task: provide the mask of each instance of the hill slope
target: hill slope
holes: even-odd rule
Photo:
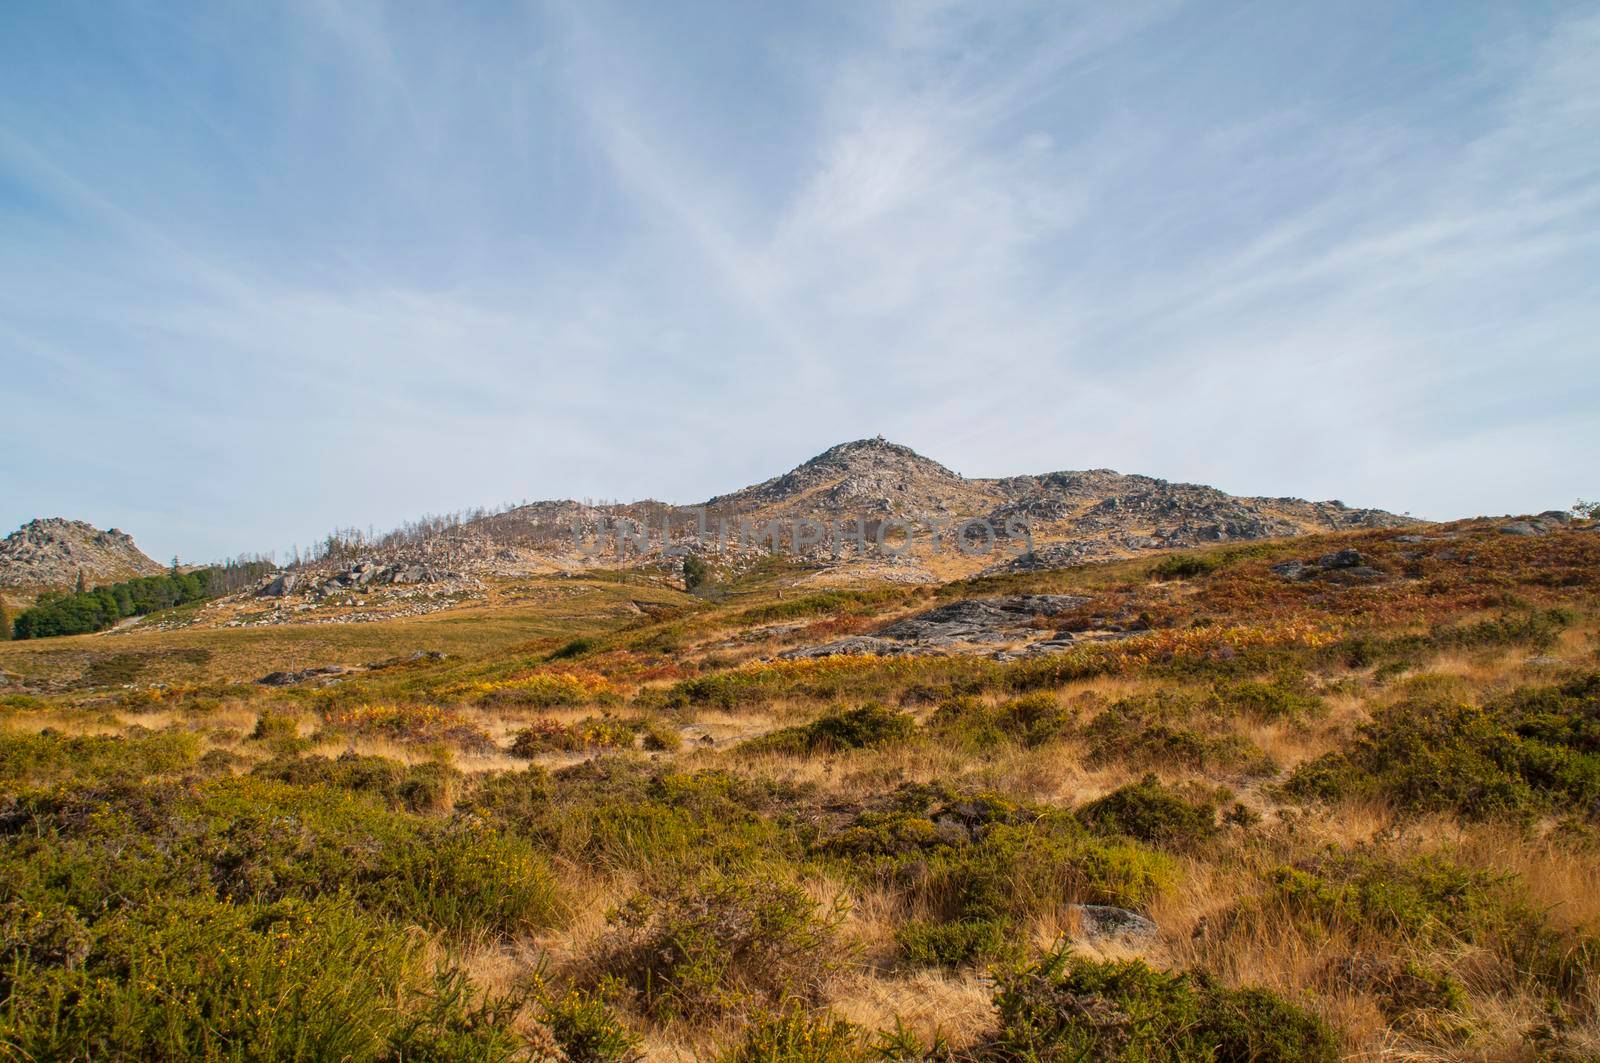
[[[161,573],[166,568],[140,551],[130,536],[116,528],[101,530],[85,522],[60,518],[33,519],[0,542],[0,589],[28,591],[72,588],[81,572],[90,586]]]

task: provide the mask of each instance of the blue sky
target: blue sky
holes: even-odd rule
[[[388,526],[423,513],[550,496],[695,501],[774,474],[841,440],[883,433],[973,476],[1101,466],[1210,483],[1238,493],[1336,498],[1439,518],[1548,508],[1600,493],[1600,4],[1466,2],[630,4],[115,3],[0,4],[0,526],[58,514],[126,528],[154,555],[201,559],[308,543],[334,525]]]

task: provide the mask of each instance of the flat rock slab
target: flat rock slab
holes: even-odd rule
[[[845,655],[914,656],[955,652],[960,646],[1010,643],[1031,634],[1033,621],[1065,613],[1091,601],[1087,597],[1064,595],[1012,595],[959,600],[894,622],[869,635],[854,636],[811,647],[792,649],[779,656],[784,659],[803,659]],[[1060,637],[1052,634],[1051,651],[1065,649],[1072,636]]]
[[[1040,594],[964,599],[892,623],[876,632],[877,636],[904,642],[939,645],[963,642],[1010,642],[1018,632],[1026,630],[1032,621],[1065,613],[1089,602],[1088,597]]]

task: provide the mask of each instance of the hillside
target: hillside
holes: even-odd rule
[[[0,588],[19,598],[43,590],[64,590],[73,588],[81,573],[90,586],[157,574],[167,570],[139,550],[131,536],[117,529],[100,530],[85,522],[60,518],[34,519],[0,541]]]
[[[0,645],[0,827],[0,865],[13,1009],[0,1018],[0,1040],[36,1058],[86,1057],[173,1058],[196,1037],[221,1037],[261,1058],[277,1043],[315,1043],[347,1058],[950,1060],[1005,1063],[1021,1058],[1334,1059],[1595,1059],[1600,1052],[1600,658],[1600,525],[1548,516],[1336,531],[915,586],[880,581],[800,594],[792,561],[758,566],[698,600],[646,570],[482,576],[482,598],[433,615],[259,628],[188,626]]]
[[[1103,470],[1067,471],[995,479],[967,478],[905,446],[877,438],[843,443],[767,481],[687,506],[651,501],[605,505],[549,500],[443,525],[425,525],[376,543],[352,542],[262,587],[262,603],[237,602],[213,612],[216,622],[261,624],[394,619],[487,600],[487,585],[502,579],[619,568],[675,577],[687,552],[708,560],[717,581],[725,584],[769,563],[773,548],[798,563],[788,582],[800,587],[852,586],[868,580],[923,586],[981,574],[1047,570],[1183,547],[1286,537],[1335,530],[1408,526],[1423,523],[1379,510],[1291,498],[1241,498],[1210,487]],[[649,534],[624,539],[626,529]]]

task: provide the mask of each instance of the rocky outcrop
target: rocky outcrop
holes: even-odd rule
[[[433,584],[462,580],[462,575],[426,564],[359,562],[344,568],[320,575],[308,572],[283,573],[267,581],[255,592],[258,597],[281,598],[300,593],[308,593],[326,596],[346,591],[370,587]]]
[[[141,552],[129,535],[115,528],[100,530],[85,522],[61,518],[35,519],[0,541],[0,587],[35,590],[61,590],[73,588],[81,574],[88,585],[93,586],[162,573],[166,568]]]
[[[1547,511],[1536,516],[1522,518],[1499,526],[1497,530],[1502,534],[1521,536],[1541,536],[1564,528],[1572,522],[1570,514],[1560,511]]]
[[[911,656],[953,652],[961,649],[1029,640],[1042,632],[1035,622],[1063,614],[1090,601],[1080,596],[1038,594],[965,599],[897,620],[867,636],[854,636],[811,647],[790,650],[779,656],[791,660],[843,655]],[[1058,649],[1073,640],[1071,635],[1055,633],[1050,637],[1059,641]]]
[[[1371,582],[1384,578],[1384,573],[1370,565],[1362,554],[1353,549],[1346,549],[1320,556],[1313,560],[1293,560],[1280,563],[1271,567],[1274,573],[1287,579],[1302,581],[1317,579],[1344,583]]]

